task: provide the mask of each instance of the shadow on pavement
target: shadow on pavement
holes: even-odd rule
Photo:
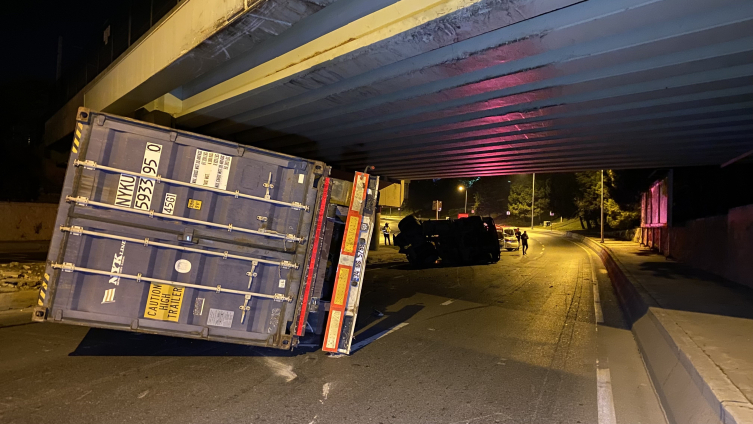
[[[395,312],[384,312],[385,317],[379,317],[372,313],[368,314],[359,314],[359,319],[357,319],[354,343],[367,339],[380,333],[389,330],[397,325],[406,321],[422,310],[426,306],[419,304],[415,304],[406,306]],[[377,320],[380,322],[363,331],[360,331]]]
[[[292,357],[320,350],[321,346],[321,337],[307,338],[300,342],[306,346],[300,346],[291,351],[260,347],[218,342],[121,331],[95,328],[91,328],[73,352],[69,356],[233,356],[247,357],[252,356]],[[395,326],[405,321],[422,309],[423,305],[411,305],[391,313],[385,313],[385,318],[375,325],[357,336],[354,342],[365,339]],[[368,309],[362,317],[367,321],[358,320],[357,331],[377,319]]]
[[[647,273],[656,280],[649,281],[643,281],[644,289],[648,290],[657,300],[661,307],[678,310],[741,318],[753,319],[753,289],[728,280],[715,274],[695,268],[689,265],[671,260],[664,261],[645,261],[638,264],[639,270]]]
[[[107,329],[91,328],[75,350],[68,356],[284,356],[288,357],[308,353],[316,349],[312,347],[298,348],[293,351],[286,351],[268,348],[210,341],[120,331]]]

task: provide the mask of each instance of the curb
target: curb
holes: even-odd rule
[[[624,267],[609,248],[581,235],[568,232],[563,236],[582,242],[598,255],[605,266],[620,303],[632,325],[632,329],[652,381],[670,422],[675,423],[711,423],[738,424],[753,423],[753,405],[708,356],[704,353],[672,318],[672,311],[660,308]]]

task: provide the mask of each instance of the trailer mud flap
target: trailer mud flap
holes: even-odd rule
[[[356,173],[343,239],[340,256],[325,334],[323,350],[327,352],[349,354],[354,333],[360,297],[362,290],[364,270],[373,230],[377,196],[378,177],[363,173]]]

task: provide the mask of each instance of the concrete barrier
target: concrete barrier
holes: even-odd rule
[[[753,423],[753,408],[750,402],[716,365],[669,316],[670,311],[659,308],[638,284],[632,283],[630,273],[607,247],[593,240],[574,233],[567,233],[565,237],[580,241],[596,253],[604,263],[622,308],[632,324],[632,329],[650,376],[670,422],[679,424],[692,423],[714,423],[733,424]]]
[[[684,226],[669,228],[669,255],[678,261],[691,264],[695,267],[721,276],[736,283],[753,287],[753,261],[747,259],[753,249],[753,204],[728,210],[728,214],[689,221]]]
[[[0,202],[0,241],[6,242],[33,241],[42,241],[51,239],[53,229],[58,208],[58,204],[36,203],[6,202]]]

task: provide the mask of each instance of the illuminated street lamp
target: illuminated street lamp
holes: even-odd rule
[[[464,185],[460,185],[458,188],[459,191],[465,191],[465,202],[464,213],[467,214],[467,204],[468,196],[467,198],[468,192]]]

